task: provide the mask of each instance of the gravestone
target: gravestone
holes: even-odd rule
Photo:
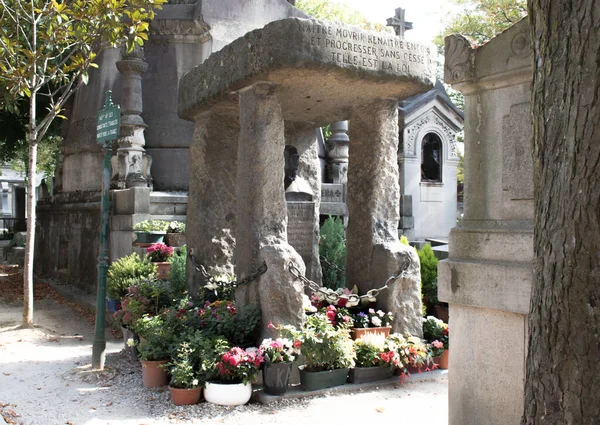
[[[180,117],[194,122],[199,135],[208,119],[218,127],[220,121],[239,117],[239,130],[235,199],[235,271],[239,278],[245,278],[266,261],[268,270],[254,282],[237,289],[236,300],[242,304],[257,303],[261,306],[263,323],[276,322],[298,325],[303,321],[302,296],[305,286],[288,271],[291,264],[304,273],[306,264],[291,243],[301,228],[308,233],[311,216],[319,209],[314,205],[286,204],[283,151],[287,142],[286,133],[307,134],[311,128],[365,114],[377,120],[351,120],[351,136],[361,147],[355,156],[355,167],[350,166],[348,180],[361,181],[356,190],[358,199],[348,203],[350,222],[355,221],[348,239],[348,258],[356,258],[357,265],[379,273],[360,282],[361,290],[366,291],[383,283],[380,278],[398,274],[403,264],[409,263],[410,275],[396,280],[385,301],[395,315],[394,331],[420,333],[420,297],[418,263],[413,249],[399,244],[396,230],[398,225],[398,100],[429,90],[433,85],[435,48],[389,35],[365,31],[342,24],[300,19],[284,19],[251,32],[228,45],[181,78],[178,110]],[[188,218],[188,232],[197,234],[197,244],[208,246],[215,243],[211,232],[201,232]],[[205,187],[189,190],[199,204],[209,203],[219,194]],[[191,159],[192,164],[220,147],[218,142],[206,137],[203,150]],[[302,166],[302,150],[318,169],[317,148],[311,149],[303,142],[298,150]],[[371,171],[374,154],[360,155],[369,149],[389,155],[389,160],[376,162],[380,170]],[[317,176],[311,175],[306,180],[314,196],[321,197],[321,190],[314,190],[312,183]],[[308,239],[297,246],[308,255]],[[377,198],[365,197],[369,193],[385,195]],[[357,283],[349,276],[349,286]],[[204,174],[203,170],[194,170],[194,174]],[[313,238],[312,253],[317,248]]]

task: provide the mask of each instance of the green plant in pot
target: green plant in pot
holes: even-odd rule
[[[197,366],[194,361],[194,354],[196,350],[192,348],[190,343],[185,341],[179,344],[175,357],[168,365],[171,376],[169,387],[172,400],[175,405],[185,405],[196,404],[200,400],[202,388],[199,380]]]
[[[260,355],[264,358],[263,373],[263,384],[265,393],[273,395],[280,395],[286,392],[292,367],[292,363],[300,353],[301,342],[299,340],[293,341],[287,338],[279,338],[275,339],[264,339],[259,348]]]
[[[155,315],[147,314],[138,319],[134,324],[133,329],[139,336],[138,350],[140,359],[142,363],[142,376],[145,389],[146,388],[160,387],[169,384],[168,373],[165,367],[171,356],[171,347],[173,340],[173,335],[166,322],[163,315]]]
[[[169,225],[168,221],[152,219],[150,220],[146,220],[136,224],[132,228],[136,235],[137,243],[147,243],[149,244],[153,243],[162,242],[167,231]]]
[[[370,382],[388,378],[392,376],[395,368],[400,364],[400,358],[397,352],[386,347],[386,337],[381,334],[366,334],[354,341],[354,346],[356,353],[356,357],[355,368],[350,370],[349,381],[356,383]]]
[[[279,326],[278,328],[282,335],[300,342],[300,349],[304,359],[304,365],[300,367],[300,378],[303,389],[310,391],[345,384],[349,368],[354,366],[356,354],[349,334],[349,330],[344,327],[335,327],[325,313],[317,313],[307,317],[306,322],[300,329],[290,326]]]
[[[168,225],[166,234],[164,239],[166,243],[170,246],[175,247],[180,247],[186,244],[186,238],[185,234],[186,228],[186,224],[183,222],[175,221],[171,221]]]
[[[135,286],[139,279],[153,279],[156,275],[156,266],[150,262],[147,258],[142,258],[136,253],[120,258],[109,266],[107,276],[107,296],[109,300],[109,309],[113,313],[117,310],[116,306],[127,293],[130,286]],[[110,308],[113,303],[116,307]]]
[[[168,278],[170,270],[170,264],[169,259],[173,256],[174,252],[173,248],[168,246],[162,242],[157,242],[159,243],[154,243],[147,247],[146,251],[148,259],[157,266],[157,278],[163,280],[169,279]]]

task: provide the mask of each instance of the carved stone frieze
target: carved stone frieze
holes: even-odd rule
[[[150,22],[150,35],[167,36],[193,36],[200,37],[209,35],[210,27],[201,19],[157,19]]]
[[[443,144],[447,146],[448,152],[447,159],[458,159],[456,133],[446,122],[446,121],[433,111],[431,111],[426,114],[415,121],[407,127],[407,136],[404,141],[403,151],[405,157],[413,157],[417,156],[417,151],[416,151],[418,143],[417,137],[424,126],[429,125],[438,130],[438,132],[443,134],[446,142],[448,142]]]
[[[445,54],[444,81],[449,84],[454,84],[466,81],[471,81],[474,77],[474,50],[468,40],[461,35],[453,34],[445,38]]]

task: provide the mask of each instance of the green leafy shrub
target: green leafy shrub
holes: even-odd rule
[[[187,250],[185,245],[180,248],[175,250],[174,255],[168,259],[171,265],[168,278],[169,286],[174,297],[176,297],[184,292],[187,284],[186,277]]]
[[[345,276],[346,246],[344,236],[344,229],[343,220],[338,217],[334,218],[330,216],[326,220],[320,230],[319,252],[320,256],[326,260],[321,262],[323,277],[323,285],[328,288],[332,289],[345,288]]]
[[[163,315],[149,315],[147,314],[135,322],[135,324],[132,330],[139,335],[140,339],[138,346],[140,360],[152,361],[169,360],[171,356],[171,346],[173,342],[173,335],[164,319]]]
[[[193,354],[195,351],[188,342],[184,342],[179,345],[177,353],[173,360],[168,365],[171,376],[170,386],[174,388],[194,388],[199,386],[200,382],[198,378],[198,370],[194,366],[192,359]]]
[[[137,253],[132,253],[131,255],[122,257],[110,265],[107,276],[107,293],[108,297],[119,300],[127,294],[127,288],[135,285],[142,279],[154,279],[156,275],[156,265],[152,264],[147,258],[141,259]]]
[[[409,246],[410,245],[409,242],[408,238],[404,235],[403,234],[400,238],[400,243],[403,245]]]
[[[418,255],[420,260],[421,282],[422,295],[427,298],[432,305],[438,304],[437,291],[437,270],[438,260],[435,256],[430,244],[426,244],[421,250],[418,250]]]
[[[151,232],[166,233],[169,226],[170,222],[163,220],[159,220],[154,219],[150,220],[145,220],[132,226],[133,232],[146,232],[150,233]]]

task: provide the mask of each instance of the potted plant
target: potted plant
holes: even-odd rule
[[[166,234],[164,240],[169,246],[174,247],[180,247],[186,244],[186,235],[185,237],[186,224],[182,222],[176,221],[171,221],[168,225]]]
[[[148,259],[142,258],[135,252],[130,255],[122,257],[115,261],[109,266],[107,276],[107,304],[108,310],[112,313],[116,312],[121,299],[128,293],[128,288],[135,285],[141,279],[153,279],[156,275],[156,266],[152,264]]]
[[[252,393],[252,382],[256,377],[263,359],[257,348],[252,347],[245,350],[239,347],[234,347],[221,355],[216,365],[216,372],[211,380],[206,382],[204,394],[206,401],[216,404],[231,406],[246,404],[250,400]]]
[[[399,360],[398,369],[396,369],[397,374],[403,376],[418,372],[428,371],[435,368],[428,344],[424,343],[420,338],[407,334],[403,335],[395,333],[390,335],[386,340],[386,345],[388,349],[396,352],[399,356]]]
[[[355,383],[361,383],[375,381],[390,378],[393,374],[395,368],[399,366],[400,362],[400,357],[396,351],[387,347],[385,335],[380,334],[365,334],[361,338],[354,341],[354,346],[356,353],[355,367],[350,370],[349,381]]]
[[[160,242],[162,242],[167,230],[169,222],[161,220],[150,219],[152,220],[145,220],[132,226],[132,228],[136,236],[136,243],[149,244]]]
[[[144,387],[148,388],[161,387],[167,385],[169,381],[168,373],[166,365],[170,359],[171,354],[170,347],[173,338],[170,330],[166,325],[163,315],[156,315],[146,314],[135,322],[133,330],[139,335],[138,352],[138,356],[142,365],[142,378]]]
[[[116,323],[121,326],[126,350],[137,359],[138,355],[137,343],[140,339],[133,329],[136,321],[140,319],[143,315],[151,311],[152,300],[141,292],[137,286],[132,286],[128,288],[128,293],[121,300],[118,310],[113,314],[113,318]]]
[[[157,272],[157,278],[163,280],[167,280],[169,275],[170,267],[170,262],[168,261],[173,255],[174,249],[168,246],[162,242],[158,242],[153,244],[146,248],[147,258],[158,267]]]
[[[306,322],[299,330],[292,326],[281,326],[277,328],[283,335],[300,342],[300,349],[304,359],[304,365],[300,366],[300,377],[302,388],[309,391],[343,385],[346,381],[349,368],[354,366],[355,352],[349,334],[349,330],[344,327],[335,327],[326,315],[320,312],[307,317]]]
[[[449,349],[449,329],[448,324],[437,318],[429,315],[423,322],[423,332],[424,338],[432,344],[437,340],[436,347],[439,343],[443,344],[443,351],[440,356],[439,363],[439,369],[448,369]]]
[[[393,316],[391,312],[385,313],[380,310],[368,309],[367,312],[360,312],[353,316],[354,326],[351,332],[352,339],[357,339],[366,334],[380,334],[384,336],[384,338],[388,336],[391,330],[391,324],[393,320]]]
[[[198,403],[200,399],[202,390],[193,362],[192,357],[194,351],[188,342],[182,342],[179,346],[176,356],[168,365],[171,376],[169,388],[172,400],[175,405],[189,405]]]
[[[301,344],[300,340],[293,341],[286,338],[279,338],[275,339],[264,339],[259,348],[260,355],[264,358],[263,371],[263,384],[265,393],[273,395],[280,395],[286,393],[293,361],[300,352],[299,348]]]

